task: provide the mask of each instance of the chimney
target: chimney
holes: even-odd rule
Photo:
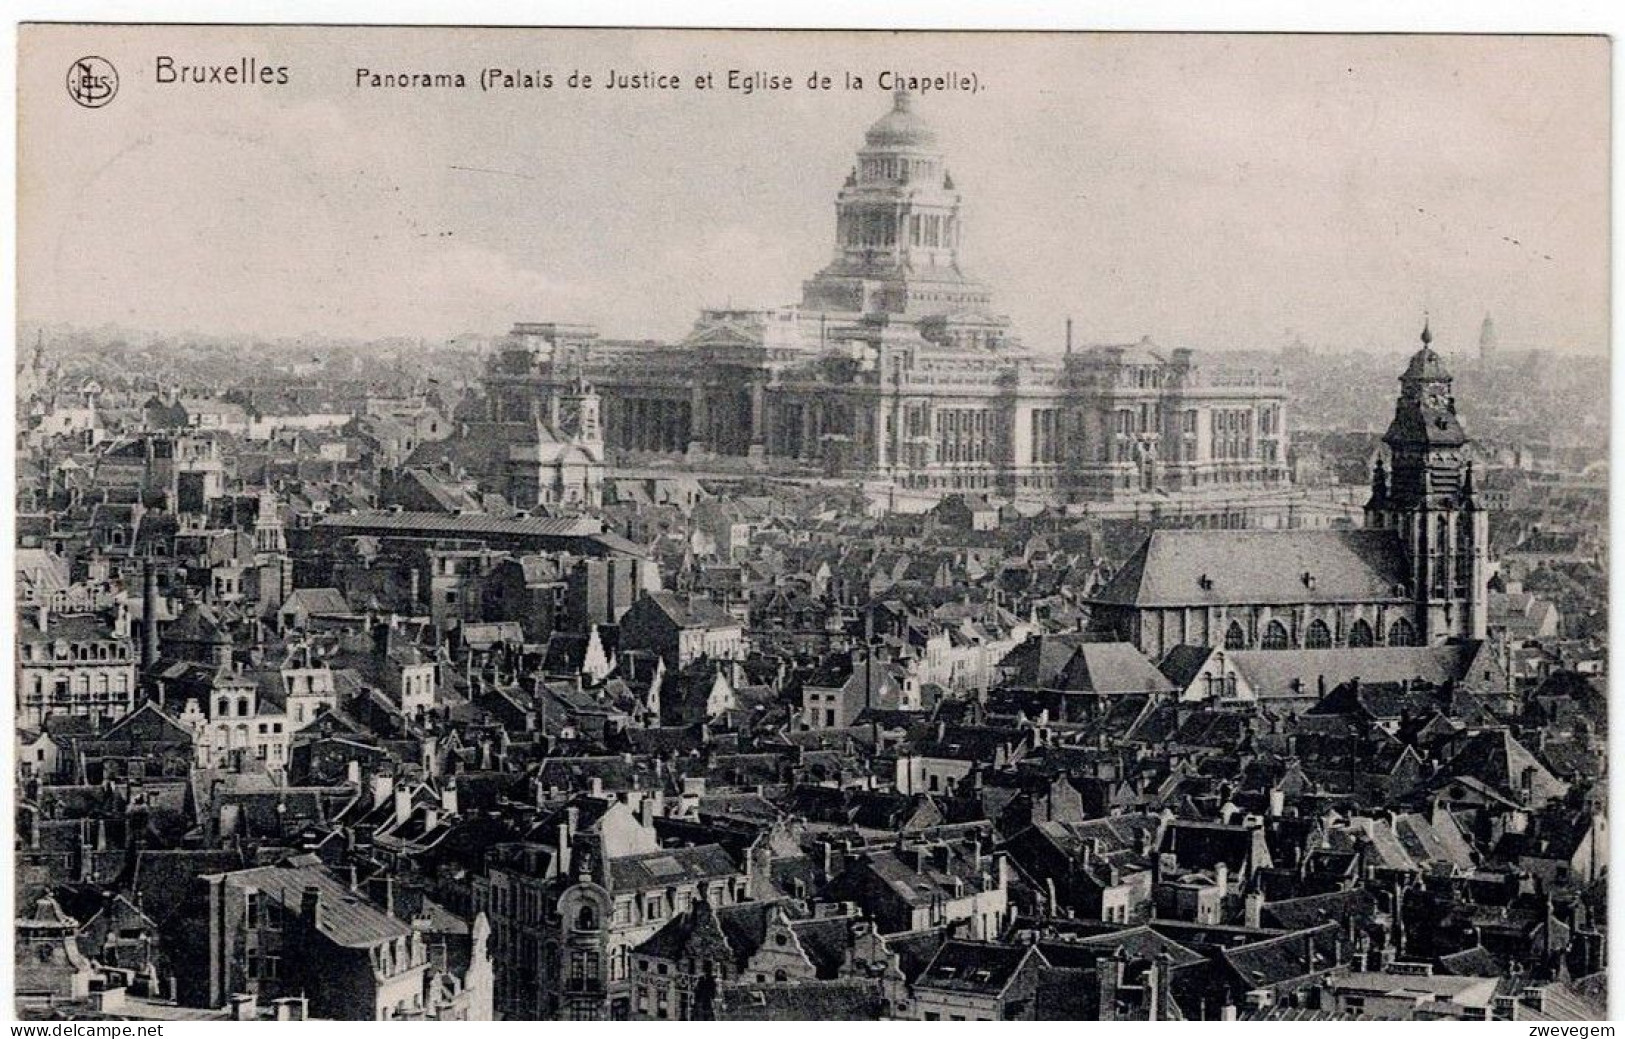
[[[286,997],[274,1000],[273,1005],[275,1009],[275,1019],[279,1021],[301,1021],[306,1020],[308,1013],[308,1005],[305,997]]]
[[[143,568],[143,607],[141,653],[141,664],[143,671],[150,669],[157,661],[159,653],[158,628],[158,597],[156,567],[154,561],[149,558]]]
[[[598,776],[593,776],[589,778],[589,795],[595,798],[602,798],[604,795],[602,779]]]
[[[42,602],[36,606],[37,616],[37,625],[42,635],[49,633],[50,619],[50,609],[48,603]]]
[[[321,896],[320,889],[313,885],[304,887],[301,898],[301,919],[311,929],[319,928],[321,921]]]
[[[1272,787],[1268,793],[1269,814],[1272,818],[1284,815],[1285,799],[1285,791],[1278,787]]]
[[[1096,966],[1098,989],[1098,1004],[1097,1021],[1117,1021],[1117,1000],[1118,990],[1121,985],[1127,960],[1127,953],[1125,947],[1119,946],[1110,958],[1103,958],[1097,961]]]
[[[1227,863],[1221,860],[1215,865],[1214,869],[1215,883],[1219,890],[1222,899],[1227,892],[1229,881],[1229,871]]]
[[[1254,891],[1244,895],[1244,925],[1250,929],[1261,929],[1261,915],[1265,900],[1262,892]]]
[[[412,813],[413,801],[410,790],[403,784],[396,786],[393,792],[394,804],[394,821],[396,825],[403,824]]]
[[[235,993],[230,998],[230,1019],[238,1021],[253,1020],[257,1017],[257,1007],[256,998],[253,993]]]
[[[558,874],[562,877],[568,877],[572,859],[572,825],[569,821],[558,823],[556,841],[557,847]]]
[[[1149,1021],[1167,1020],[1172,1002],[1171,989],[1172,955],[1164,949],[1156,954],[1153,961],[1154,978],[1149,979],[1147,995],[1151,1001]]]

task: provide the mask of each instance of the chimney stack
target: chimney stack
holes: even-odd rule
[[[143,568],[143,613],[142,620],[141,663],[143,671],[150,669],[157,661],[159,652],[158,629],[158,598],[156,566],[154,560],[148,557]]]

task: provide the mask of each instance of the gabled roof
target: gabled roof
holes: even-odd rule
[[[609,863],[611,889],[617,891],[663,888],[679,883],[732,876],[740,873],[740,869],[722,847],[713,844],[686,848],[676,848],[612,859]]]
[[[696,963],[710,961],[731,967],[735,965],[737,958],[718,920],[716,912],[707,899],[702,897],[687,911],[679,914],[634,950],[635,954],[679,962],[690,960]]]
[[[338,945],[353,948],[366,948],[411,934],[411,926],[388,915],[339,882],[323,869],[312,867],[267,866],[228,873],[224,876],[228,883],[238,888],[253,887],[271,901],[281,903],[289,913],[299,913],[305,890],[313,888],[320,893],[319,930]]]
[[[1409,575],[1404,549],[1395,530],[1359,530],[1337,531],[1155,530],[1100,592],[1089,599],[1094,603],[1148,607],[1206,606],[1236,604],[1370,602],[1403,600]]]
[[[915,987],[996,997],[1005,990],[1028,959],[1033,957],[1041,966],[1047,962],[1035,947],[951,940],[941,946],[926,969],[915,982]]]
[[[294,613],[337,615],[343,615],[351,613],[351,607],[337,588],[324,587],[322,588],[301,588],[293,590],[284,601],[279,612]]]
[[[1419,679],[1436,687],[1465,680],[1479,659],[1484,642],[1470,641],[1418,647],[1382,647],[1227,651],[1229,660],[1258,697],[1317,694],[1323,677],[1327,692],[1357,678],[1362,684],[1399,683]]]
[[[1480,780],[1503,795],[1516,801],[1521,795],[1526,773],[1529,779],[1530,793],[1536,803],[1559,799],[1567,793],[1568,785],[1555,777],[1538,758],[1504,729],[1476,733],[1441,769],[1440,778],[1468,777]]]
[[[1093,642],[1079,645],[1058,677],[1059,687],[1068,691],[1114,694],[1172,692],[1176,688],[1134,644],[1126,642]]]
[[[717,604],[702,596],[683,597],[672,592],[663,591],[647,593],[649,600],[679,628],[735,627],[740,625],[740,621]]]

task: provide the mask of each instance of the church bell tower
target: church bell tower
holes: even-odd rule
[[[1434,644],[1453,637],[1484,639],[1487,627],[1487,515],[1476,499],[1471,461],[1467,457],[1469,440],[1456,412],[1451,376],[1433,345],[1430,327],[1424,324],[1420,346],[1400,378],[1401,389],[1392,421],[1383,439],[1391,462],[1386,468],[1379,459],[1374,471],[1372,494],[1365,508],[1366,526],[1397,531],[1409,559],[1414,615],[1411,619],[1416,644]]]

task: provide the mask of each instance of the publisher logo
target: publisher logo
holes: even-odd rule
[[[79,105],[89,108],[103,107],[113,99],[118,90],[118,75],[113,65],[105,59],[97,56],[88,56],[75,60],[68,70],[66,83],[69,96]]]

